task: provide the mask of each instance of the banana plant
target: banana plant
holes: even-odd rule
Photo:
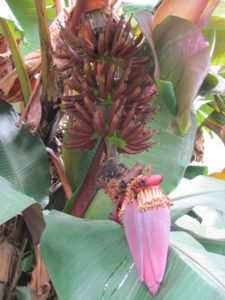
[[[224,227],[217,236],[201,234],[205,228],[196,212],[196,206],[204,205],[224,214],[224,181],[206,176],[200,176],[190,180],[182,178],[191,159],[197,129],[207,126],[213,130],[220,130],[224,99],[215,76],[209,75],[211,47],[207,40],[207,30],[220,28],[214,16],[210,18],[219,1],[152,1],[146,6],[118,1],[79,0],[67,7],[63,0],[20,1],[20,4],[7,0],[0,15],[1,33],[4,44],[0,49],[2,62],[6,73],[0,78],[0,178],[1,184],[0,241],[0,261],[8,261],[0,273],[0,299],[39,299],[183,299],[189,297],[193,299],[223,299],[225,291],[224,279]],[[210,92],[213,99],[203,102],[197,115],[192,104],[197,96],[205,97]],[[182,219],[188,215],[192,222],[198,222],[198,231],[187,225]],[[20,102],[19,114],[16,113],[11,103]],[[215,63],[217,52],[221,63],[221,51],[214,52],[212,62]],[[10,255],[5,252],[6,248],[10,250]]]

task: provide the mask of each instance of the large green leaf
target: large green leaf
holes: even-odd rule
[[[86,211],[84,215],[84,218],[95,220],[105,220],[109,219],[109,216],[111,212],[112,212],[114,207],[113,206],[112,200],[110,199],[108,195],[105,194],[103,190],[99,190],[101,191],[98,191],[91,204]]]
[[[131,300],[142,299],[153,299],[148,290],[138,279],[136,269],[128,248],[123,229],[116,223],[109,221],[87,221],[75,218],[59,212],[53,211],[45,217],[47,225],[41,240],[41,254],[59,298],[60,299],[88,299],[97,300],[102,299],[106,300],[113,299],[122,300],[127,299]],[[225,287],[224,283],[225,269],[225,257],[218,255],[209,253],[196,241],[187,234],[178,232],[172,232],[170,240],[170,247],[168,257],[167,269],[164,280],[161,286],[158,294],[154,299],[161,299],[165,300],[178,299],[208,300],[215,299],[224,299]]]
[[[66,171],[68,177],[73,191],[82,183],[87,174],[89,168],[94,157],[96,150],[96,148],[88,152],[86,152],[72,151],[63,147],[63,159]]]
[[[15,38],[21,40],[23,40],[24,34],[23,30],[15,17],[9,7],[5,0],[2,0],[1,4],[0,17],[6,20],[8,20],[9,25],[13,33]],[[0,26],[0,33],[2,33],[2,29]]]
[[[191,23],[184,19],[173,16],[168,16],[161,24],[157,26],[153,32],[153,39],[159,64],[160,72],[160,78],[167,81],[172,81],[177,101],[178,113],[176,119],[180,134],[185,135],[190,128],[191,124],[190,109],[193,101],[209,69],[210,63],[210,57],[207,44],[199,28]]]
[[[225,255],[225,229],[219,229],[215,228],[212,226],[208,226],[200,224],[195,220],[194,222],[192,217],[186,216],[185,216],[177,220],[176,224],[179,226],[184,230],[190,234],[202,244],[208,251],[220,254]]]
[[[81,151],[66,149],[68,148],[64,147],[62,149],[62,156],[69,181],[73,191],[75,191],[83,182],[86,176],[91,165],[91,164],[96,152],[96,148],[90,151],[86,152],[79,152]],[[69,135],[66,133],[64,136],[64,141],[66,141],[69,139]],[[68,129],[71,125],[70,119],[67,124]]]
[[[208,25],[207,26],[204,30],[204,34],[209,41],[211,45],[212,63],[214,65],[225,65],[225,55],[224,51],[225,45],[225,18],[221,16],[212,16],[209,21]]]
[[[49,176],[47,155],[43,144],[38,137],[33,136],[29,131],[22,128],[18,128],[14,125],[18,120],[18,116],[10,105],[0,100],[0,171],[0,175],[10,182],[15,189],[31,197],[40,203],[43,207],[47,205],[48,201],[49,185]]]
[[[7,2],[12,11],[16,18],[19,22],[25,33],[25,36],[27,40],[28,44],[26,45],[21,45],[20,47],[23,54],[24,56],[33,50],[35,50],[40,49],[40,45],[38,27],[36,12],[35,1],[33,0],[21,0],[17,1],[13,0],[7,0]],[[49,19],[52,19],[51,20],[55,18],[55,9],[54,12],[51,8],[51,4],[53,4],[53,1],[46,1],[49,8],[48,10],[51,10],[51,13],[49,15]]]
[[[208,251],[222,255],[224,255],[225,257],[225,240],[220,240],[200,238],[197,237],[199,242],[203,245],[206,250]]]
[[[225,182],[222,180],[218,180],[210,177],[204,176],[198,176],[191,180],[183,178],[180,184],[177,189],[173,191],[170,195],[171,199],[174,201],[174,205],[171,210],[172,219],[175,220],[192,209],[195,205],[203,205],[211,207],[225,212]]]
[[[22,212],[27,225],[29,229],[35,243],[39,243],[40,237],[45,225],[40,204],[33,200],[34,199],[15,189],[7,180],[0,176],[0,205],[1,209],[0,214],[0,225],[12,218],[19,213]]]
[[[123,10],[126,14],[131,15],[136,14],[137,12],[149,10],[150,11],[154,11],[156,6],[160,3],[161,0],[151,0],[147,2],[145,1],[134,2],[127,0],[129,1],[123,1],[123,7],[122,5]]]

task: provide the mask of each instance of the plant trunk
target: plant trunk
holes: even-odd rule
[[[56,131],[57,128],[61,118],[59,108],[55,107],[55,103],[51,102],[50,102],[46,100],[42,104],[42,116],[41,121],[39,126],[40,136],[43,141],[45,145],[50,147],[52,141],[55,135]]]
[[[19,215],[0,226],[0,280],[0,300],[11,300],[18,299],[17,297],[16,286],[18,281],[21,274],[21,263],[23,255],[27,242],[27,230],[23,219]]]

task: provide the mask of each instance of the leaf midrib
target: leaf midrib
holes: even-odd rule
[[[18,186],[20,190],[24,193],[24,190],[22,185],[17,175],[15,168],[14,168],[10,158],[7,152],[7,149],[3,143],[1,139],[0,142],[1,147],[2,145],[3,153],[4,153],[6,157],[10,168],[16,180]]]

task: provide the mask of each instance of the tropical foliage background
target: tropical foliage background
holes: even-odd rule
[[[100,189],[95,188],[100,158],[98,147],[88,152],[71,151],[62,145],[62,133],[68,125],[68,120],[61,111],[58,100],[61,96],[57,70],[52,54],[59,24],[72,9],[77,10],[70,1],[36,0],[2,0],[0,15],[0,204],[0,263],[5,265],[0,272],[0,299],[57,299],[153,299],[148,289],[139,280],[122,227],[108,218],[114,207],[109,197]],[[111,6],[118,18],[124,13],[127,19],[132,15],[132,34],[137,35],[142,31],[147,41],[147,51],[152,57],[153,64],[147,66],[158,90],[154,103],[161,108],[149,126],[160,129],[155,139],[160,143],[147,151],[134,155],[120,155],[120,160],[131,169],[138,161],[146,166],[151,165],[153,174],[162,173],[164,177],[162,187],[174,203],[171,212],[172,223],[166,273],[156,299],[225,299],[225,169],[209,176],[207,166],[190,164],[190,161],[202,162],[204,155],[204,145],[203,130],[217,135],[225,143],[225,1],[210,0],[206,1],[165,1],[150,0],[145,3],[104,1],[106,14]],[[86,1],[87,8],[91,2]]]

